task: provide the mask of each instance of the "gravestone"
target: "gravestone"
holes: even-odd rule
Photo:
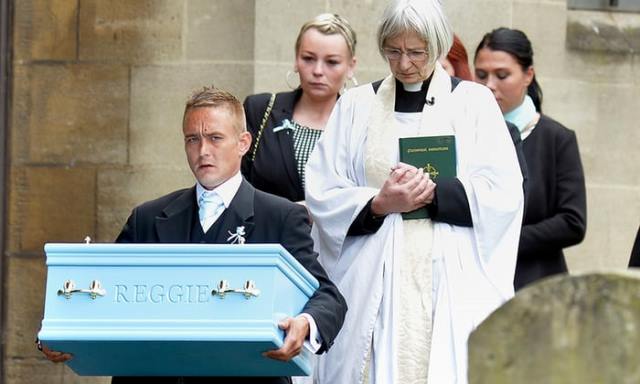
[[[640,383],[640,272],[631,270],[556,277],[543,280],[520,291],[516,296],[493,313],[469,337],[469,384],[537,384],[610,383],[623,384]]]

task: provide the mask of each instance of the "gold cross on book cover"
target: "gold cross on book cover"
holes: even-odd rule
[[[429,173],[431,179],[435,182],[440,178],[456,177],[456,163],[455,136],[451,135],[436,136],[408,137],[399,139],[400,161],[423,169],[425,173]],[[424,207],[407,213],[403,213],[403,219],[407,220],[429,218],[428,210]]]

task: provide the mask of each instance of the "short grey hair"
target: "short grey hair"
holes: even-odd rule
[[[380,53],[384,58],[383,50],[388,39],[407,32],[415,32],[427,43],[428,59],[429,65],[434,65],[437,60],[446,56],[453,42],[453,32],[439,0],[392,0],[385,9],[377,31],[378,46]]]

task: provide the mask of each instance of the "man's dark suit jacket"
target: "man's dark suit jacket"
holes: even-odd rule
[[[331,346],[343,323],[347,307],[346,302],[317,260],[317,254],[313,252],[313,242],[310,236],[310,225],[307,213],[304,207],[284,199],[255,189],[247,181],[243,180],[229,207],[209,230],[222,229],[214,243],[227,243],[227,229],[233,232],[239,226],[245,226],[245,238],[247,243],[279,243],[293,255],[320,283],[319,287],[304,307],[303,312],[310,314],[316,322],[322,341],[322,345],[318,353],[324,352]],[[179,190],[139,206],[134,209],[117,239],[118,243],[190,243],[192,226],[199,225],[195,187]],[[112,384],[171,383],[199,384],[228,383],[290,383],[290,378],[157,378],[134,378],[114,377]]]

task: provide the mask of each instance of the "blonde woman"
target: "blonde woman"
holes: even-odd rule
[[[294,70],[299,79],[299,85],[295,90],[274,95],[267,93],[253,95],[246,98],[244,104],[248,128],[254,138],[252,148],[243,160],[242,172],[246,179],[258,189],[295,201],[304,201],[305,167],[307,160],[317,141],[321,136],[333,108],[347,80],[354,80],[356,35],[347,20],[335,14],[322,14],[303,24],[296,40]]]

